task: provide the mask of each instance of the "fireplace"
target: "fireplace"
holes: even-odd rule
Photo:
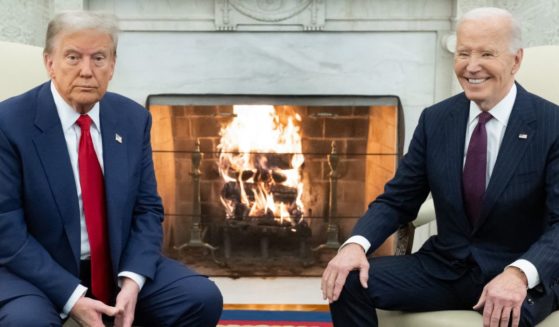
[[[198,270],[210,275],[319,275],[323,265],[348,235],[369,202],[382,191],[384,183],[392,176],[402,151],[403,127],[402,109],[398,98],[393,96],[336,96],[230,95],[215,94],[211,95],[151,95],[146,103],[153,117],[152,141],[158,188],[165,206],[165,230],[164,251],[169,255],[184,261]]]

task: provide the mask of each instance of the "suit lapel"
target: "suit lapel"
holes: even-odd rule
[[[449,110],[450,112],[448,120],[444,123],[446,141],[447,147],[446,152],[449,156],[445,159],[448,165],[447,174],[448,188],[447,193],[449,198],[454,200],[460,207],[459,212],[466,212],[463,208],[462,176],[464,155],[465,137],[469,112],[469,100],[462,94]],[[470,225],[464,213],[464,218],[459,221],[464,224],[464,228],[469,229]]]
[[[128,193],[128,179],[129,171],[126,147],[127,136],[118,118],[118,109],[106,100],[102,100],[100,104],[100,115],[103,150],[104,173],[107,209],[107,216],[109,229],[111,252],[113,253],[113,267],[118,268],[117,258],[114,254],[121,252],[122,226],[123,204],[126,203],[126,196]]]
[[[74,255],[77,271],[79,271],[79,264],[81,240],[80,237],[80,214],[76,186],[71,165],[67,146],[60,121],[52,95],[50,91],[50,83],[45,83],[40,91],[37,103],[37,112],[35,120],[35,125],[40,132],[33,137],[33,142],[39,157],[61,217],[67,237]]]
[[[474,233],[484,223],[494,205],[508,183],[535,133],[535,129],[534,125],[535,119],[534,112],[525,90],[517,84],[518,93],[509,120],[499,151],[495,165],[486,191],[479,223],[475,225]],[[528,138],[526,139],[518,137],[521,134],[525,134]]]

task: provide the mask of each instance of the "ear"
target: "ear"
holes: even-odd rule
[[[113,55],[112,58],[110,65],[110,76],[109,80],[113,80],[112,79],[114,72],[116,64],[116,55]]]
[[[519,49],[518,49],[514,57],[514,62],[511,73],[513,74],[513,75],[517,73],[521,65],[521,64],[523,57],[523,49],[521,48]]]
[[[43,55],[44,64],[48,74],[52,80],[53,76],[54,78],[53,60],[51,55],[50,54],[45,52]]]

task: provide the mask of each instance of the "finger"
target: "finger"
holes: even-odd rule
[[[513,308],[512,315],[512,322],[511,327],[517,327],[519,326],[521,307],[519,306],[517,306]]]
[[[339,296],[340,295],[344,285],[347,278],[348,273],[346,272],[341,272],[343,273],[338,273],[334,283],[333,294],[332,300],[334,301],[338,300]]]
[[[490,315],[490,327],[499,327],[500,319],[501,321],[502,311],[502,307],[498,306],[493,306],[493,309]]]
[[[326,295],[326,299],[331,302],[333,300],[333,296],[335,284],[335,282],[339,273],[339,271],[330,267],[329,272],[325,280],[324,291]]]
[[[129,312],[124,314],[123,325],[121,326],[126,327],[131,327],[134,319],[134,315],[133,312]]]
[[[361,266],[359,273],[359,279],[361,284],[363,288],[368,288],[369,267],[369,264],[365,264]]]
[[[321,283],[321,290],[323,295],[323,299],[326,300],[327,296],[327,283],[330,273],[330,271],[328,267],[327,267],[322,276]]]
[[[490,302],[488,302],[484,304],[483,311],[483,326],[486,327],[490,326],[492,310],[492,303]]]
[[[108,316],[115,316],[123,311],[122,310],[112,306],[109,306],[101,302],[99,302],[99,304],[97,308],[97,311]]]
[[[473,307],[474,310],[479,311],[485,304],[486,297],[486,293],[484,289],[478,301]]]
[[[500,321],[500,325],[498,326],[505,327],[509,327],[509,323],[512,311],[512,308],[510,307],[503,307],[503,309],[501,313]]]
[[[326,297],[330,302],[333,301],[333,297],[335,285],[335,283],[337,276],[337,272],[332,272],[331,275],[330,273],[326,282],[325,287]]]
[[[114,322],[114,327],[122,327],[123,325],[123,319],[121,314],[117,314],[119,315],[116,315]]]

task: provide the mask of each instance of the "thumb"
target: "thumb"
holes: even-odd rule
[[[114,316],[118,314],[122,311],[122,309],[104,304],[105,303],[100,302],[100,304],[97,309],[100,312],[108,316]]]
[[[480,310],[485,304],[486,293],[485,290],[484,290],[481,295],[479,300],[478,301],[473,307],[474,310]]]
[[[369,267],[367,263],[366,265],[362,265],[359,270],[359,279],[361,284],[364,289],[368,288],[368,287]]]

